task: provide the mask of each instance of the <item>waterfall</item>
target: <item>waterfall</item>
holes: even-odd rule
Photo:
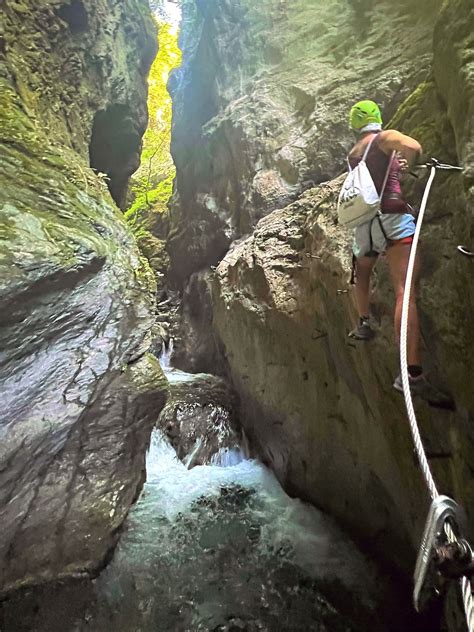
[[[162,368],[165,372],[171,368],[171,359],[173,354],[174,348],[174,342],[172,338],[170,338],[167,344],[163,339],[162,345],[161,352],[159,356],[159,361]]]

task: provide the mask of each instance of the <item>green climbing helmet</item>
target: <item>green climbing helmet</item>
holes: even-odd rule
[[[350,126],[352,130],[357,131],[369,124],[374,123],[382,125],[382,119],[380,110],[377,104],[370,100],[364,100],[355,104],[351,109],[349,119]]]

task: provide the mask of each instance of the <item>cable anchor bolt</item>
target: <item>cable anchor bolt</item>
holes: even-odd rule
[[[435,547],[434,563],[441,575],[446,578],[451,579],[459,579],[464,576],[471,578],[474,576],[474,553],[468,541],[463,538],[461,538],[454,542],[451,542]]]
[[[462,166],[453,165],[442,163],[436,158],[432,157],[426,163],[422,164],[413,165],[413,169],[429,169],[434,168],[440,170],[445,170],[464,171]]]
[[[455,571],[457,562],[468,570],[471,559],[468,564],[466,551],[461,556],[461,550],[447,547],[448,543],[445,527],[449,524],[453,532],[458,536],[459,526],[465,524],[464,514],[460,506],[452,499],[446,496],[439,496],[432,501],[427,519],[417,559],[414,575],[414,587],[413,598],[415,609],[419,612],[424,611],[434,599],[440,595],[446,581],[450,576],[441,572],[443,567],[447,569],[447,573]],[[458,555],[461,560],[453,561]]]

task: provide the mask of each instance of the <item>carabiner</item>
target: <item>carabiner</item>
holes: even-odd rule
[[[444,543],[446,536],[444,528],[445,523],[449,520],[452,526],[464,523],[464,517],[461,509],[454,500],[446,496],[439,496],[432,501],[427,520],[417,559],[414,575],[414,587],[413,598],[415,609],[420,612],[424,610],[431,599],[439,593],[439,583],[441,578],[434,564],[437,547]]]

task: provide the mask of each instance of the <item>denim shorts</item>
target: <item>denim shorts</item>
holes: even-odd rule
[[[413,215],[406,213],[404,214],[379,214],[374,219],[359,226],[354,230],[353,252],[355,257],[361,257],[370,254],[380,253],[384,252],[387,246],[387,240],[394,241],[406,238],[415,234],[415,221]]]

